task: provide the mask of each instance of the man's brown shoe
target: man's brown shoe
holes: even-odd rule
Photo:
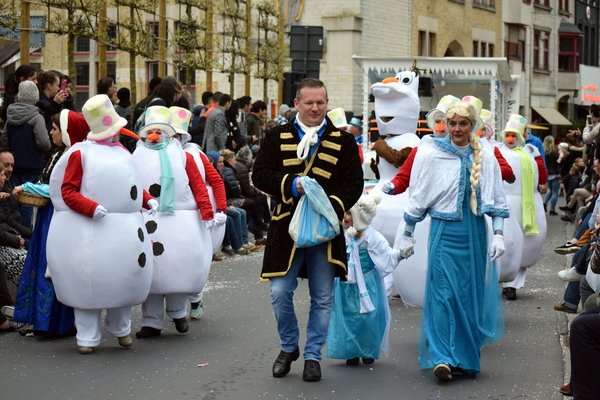
[[[569,383],[559,388],[559,392],[567,396],[573,396],[572,390],[571,388],[571,384],[569,381]]]
[[[570,313],[577,313],[577,309],[574,309],[563,304],[557,304],[553,306],[555,310]]]

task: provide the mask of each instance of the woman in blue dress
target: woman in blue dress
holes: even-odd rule
[[[50,223],[54,210],[53,206],[50,201],[45,207],[39,208],[28,253],[19,284],[15,304],[14,321],[26,323],[33,326],[20,332],[27,335],[41,335],[45,336],[64,335],[74,330],[74,314],[73,309],[62,304],[56,298],[52,281],[47,274],[46,243]],[[37,184],[30,183],[15,187],[13,194],[17,195],[21,192],[31,193],[49,198],[49,181],[52,170],[59,158],[74,144],[83,140],[89,132],[89,128],[82,115],[69,110],[64,110],[59,114],[52,116],[52,129],[50,133],[53,142],[56,146],[56,150],[49,159]]]
[[[419,342],[420,364],[423,369],[434,368],[435,375],[442,381],[450,381],[453,375],[476,375],[480,370],[480,352],[485,344],[497,341],[503,334],[503,311],[495,261],[504,252],[503,221],[509,214],[499,166],[493,154],[482,147],[475,133],[482,125],[473,106],[465,101],[453,103],[447,110],[449,137],[436,138],[421,169],[405,215],[406,229],[402,241],[410,243],[415,224],[430,214],[431,220],[427,279]],[[484,214],[491,217],[494,235],[490,247]]]

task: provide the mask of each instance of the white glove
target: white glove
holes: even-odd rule
[[[392,194],[395,189],[395,185],[394,184],[392,181],[387,181],[385,182],[384,182],[381,188],[381,191],[384,193],[388,194]]]
[[[227,214],[220,212],[218,212],[214,214],[215,228],[217,228],[225,224],[227,220]]]
[[[203,220],[202,222],[205,230],[209,231],[209,232],[213,230],[216,226],[217,224],[215,219],[211,220]]]
[[[414,247],[414,243],[415,245],[416,241],[413,237],[405,236],[407,235],[402,235],[400,241],[398,251],[399,249],[399,257],[402,259],[409,258],[413,253]]]
[[[495,234],[493,238],[490,251],[492,255],[492,257],[491,261],[493,262],[497,260],[505,251],[504,239],[503,235],[497,234]]]
[[[93,218],[94,220],[98,220],[101,219],[106,216],[107,212],[106,208],[101,205],[98,205],[94,211]]]
[[[155,215],[159,208],[159,204],[157,200],[155,199],[152,199],[148,200],[147,204],[149,208],[146,213],[150,216],[151,216]]]

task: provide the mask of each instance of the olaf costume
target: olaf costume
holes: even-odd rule
[[[420,141],[416,133],[419,115],[420,105],[418,95],[418,77],[414,72],[404,71],[397,74],[395,78],[388,78],[380,83],[376,83],[371,86],[371,91],[375,99],[375,111],[377,124],[380,134],[385,137],[385,142],[392,148],[400,150],[406,147],[417,147]],[[383,194],[381,202],[378,206],[378,211],[371,225],[376,230],[384,236],[390,245],[394,244],[398,228],[401,221],[404,209],[408,203],[408,193],[395,196]],[[378,164],[381,179],[374,189],[380,191],[383,183],[394,178],[399,169],[381,157]]]
[[[191,154],[184,152],[179,141],[172,139],[176,132],[171,125],[171,113],[167,107],[153,106],[146,110],[146,124],[140,131],[140,136],[147,140],[138,142],[133,157],[141,172],[143,186],[159,200],[159,212],[152,216],[145,216],[146,225],[152,243],[153,261],[153,273],[150,293],[142,305],[142,329],[136,333],[137,338],[142,338],[159,335],[164,327],[163,319],[166,300],[166,315],[174,320],[177,331],[181,333],[187,332],[189,326],[186,319],[187,311],[187,294],[201,292],[206,282],[211,264],[212,248],[209,231],[216,223],[213,219],[213,212],[205,183]]]
[[[422,308],[426,282],[428,255],[427,249],[430,223],[430,218],[428,214],[423,221],[415,227],[414,236],[416,241],[415,248],[415,255],[405,261],[391,273],[395,285],[404,303],[415,307]],[[392,190],[387,190],[390,184],[381,187],[389,194],[397,195],[408,189],[409,198],[416,183],[418,174],[433,145],[434,136],[426,135],[421,140],[418,146],[414,148],[403,166],[391,183],[395,186]],[[445,113],[450,104],[461,100],[448,94],[442,98],[436,107],[428,113],[426,119],[428,125],[436,137],[443,137],[447,135],[446,127],[434,122],[442,117],[445,122]],[[399,224],[394,243],[394,248],[400,248],[403,233],[404,233],[406,222],[402,219]],[[408,175],[409,185],[403,184],[400,177],[403,173]]]
[[[156,210],[158,203],[143,191],[141,177],[130,153],[117,141],[113,143],[114,138],[128,122],[119,116],[106,95],[97,95],[88,100],[83,107],[83,115],[91,130],[87,141],[75,144],[57,163],[50,178],[50,194],[55,210],[49,229],[47,248],[48,265],[59,301],[75,309],[75,323],[77,330],[77,341],[81,353],[91,353],[101,340],[100,326],[102,309],[107,309],[105,328],[109,333],[118,338],[120,346],[127,347],[133,345],[129,335],[131,328],[130,318],[131,306],[141,303],[149,293],[152,274],[150,261],[151,245],[140,211],[142,206]]]

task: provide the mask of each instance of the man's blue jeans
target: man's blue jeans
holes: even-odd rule
[[[332,304],[333,284],[335,276],[335,265],[327,261],[327,242],[313,247],[296,249],[292,265],[285,276],[271,278],[270,288],[272,303],[276,319],[282,350],[288,352],[292,352],[298,347],[299,337],[298,323],[294,309],[293,296],[298,284],[298,274],[301,267],[305,262],[307,268],[309,292],[311,297],[309,314],[306,332],[307,340],[304,350],[304,359],[320,361],[322,357],[321,351],[326,342]]]

